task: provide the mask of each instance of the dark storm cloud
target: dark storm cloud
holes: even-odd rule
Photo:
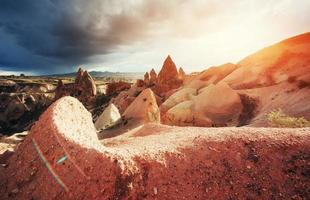
[[[175,14],[175,9],[168,9],[179,3],[184,1],[174,1],[173,5],[160,1],[143,1],[139,2],[90,0],[86,1],[82,0],[26,0],[20,1],[4,0],[0,0],[0,70],[49,72],[58,70],[63,68],[63,71],[69,71],[76,65],[87,63],[91,56],[108,54],[113,51],[120,45],[124,45],[141,40],[151,34],[150,27],[158,22],[163,22],[172,15]]]

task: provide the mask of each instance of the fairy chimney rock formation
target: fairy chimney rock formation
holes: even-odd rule
[[[178,76],[180,80],[184,80],[184,79],[186,75],[186,74],[181,66],[179,69]]]
[[[97,93],[96,85],[95,82],[88,72],[83,70],[80,67],[77,73],[76,78],[74,83],[68,84],[65,85],[61,80],[59,81],[56,89],[55,90],[55,99],[58,99],[64,96],[70,95],[75,97],[79,99],[82,102],[87,104],[91,102],[93,100]]]
[[[150,79],[149,74],[147,71],[144,75],[144,83],[148,85],[150,83]]]
[[[177,68],[175,64],[172,60],[169,54],[168,56],[164,62],[163,66],[161,70],[158,75],[158,83],[161,84],[166,84],[170,82],[172,80],[174,80],[178,78],[178,73]]]
[[[60,79],[59,78],[56,89],[55,90],[55,100],[56,100],[64,96],[68,95],[68,90],[67,92],[64,84],[62,80]]]
[[[80,80],[81,81],[84,71],[80,68],[79,68],[76,76],[75,83],[75,84],[79,84]]]
[[[150,76],[150,84],[155,84],[157,80],[157,74],[153,68],[152,69],[149,74]]]
[[[179,76],[177,68],[175,64],[172,60],[170,56],[168,56],[164,62],[163,66],[157,77],[157,79],[154,90],[155,93],[160,96],[165,96],[166,93],[174,89],[176,89],[180,87],[183,83],[183,81],[179,79]]]

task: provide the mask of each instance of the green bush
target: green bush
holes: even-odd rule
[[[306,127],[310,127],[310,121],[309,121],[303,117],[291,117],[284,114],[281,109],[276,110],[272,111],[271,112],[267,114],[267,119],[270,125],[274,127],[278,127],[285,128],[283,127],[292,128],[297,128]]]

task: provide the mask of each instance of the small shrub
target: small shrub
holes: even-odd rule
[[[110,98],[107,96],[103,94],[98,94],[96,97],[96,104],[97,108],[99,106],[101,106],[109,102]]]
[[[283,127],[292,128],[297,128],[306,127],[310,127],[310,121],[309,121],[303,117],[291,117],[284,114],[281,109],[277,109],[279,110],[271,111],[271,112],[267,114],[267,119],[270,125],[274,127],[278,127],[285,128]]]

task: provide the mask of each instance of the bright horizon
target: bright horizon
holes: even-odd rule
[[[265,0],[261,1],[223,1],[219,2],[211,0],[207,1],[175,1],[171,2],[159,1],[102,1],[97,0],[87,1],[43,1],[37,4],[32,1],[15,2],[4,0],[0,9],[0,75],[25,73],[31,75],[43,74],[64,73],[75,71],[80,67],[90,71],[133,72],[143,72],[148,71],[152,68],[159,72],[165,58],[169,54],[178,67],[182,67],[187,72],[199,71],[229,62],[235,63],[247,56],[263,48],[293,36],[308,32],[310,25],[309,0],[297,1],[290,0],[276,1]]]

